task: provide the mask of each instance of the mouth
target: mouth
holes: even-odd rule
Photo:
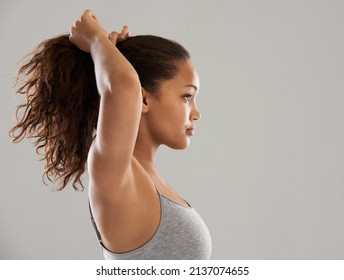
[[[186,134],[190,136],[193,136],[195,131],[195,127],[193,126],[186,129]]]

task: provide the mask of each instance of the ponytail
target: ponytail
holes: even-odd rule
[[[9,132],[14,142],[18,142],[27,137],[36,139],[34,144],[39,155],[43,149],[44,159],[46,163],[43,177],[51,181],[52,176],[61,182],[60,189],[64,188],[71,178],[73,182],[73,188],[78,189],[78,184],[83,188],[80,178],[85,170],[88,152],[94,137],[94,132],[98,117],[100,98],[97,89],[93,62],[90,54],[82,51],[70,43],[68,34],[41,42],[33,53],[30,60],[19,69],[17,80],[18,87],[17,92],[26,96],[26,103],[18,106],[15,112],[17,123]]]

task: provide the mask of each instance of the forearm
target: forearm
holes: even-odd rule
[[[93,45],[91,45],[91,54],[94,62],[97,84],[100,95],[119,93],[123,91],[140,92],[140,82],[137,74],[134,68],[109,39],[105,37],[95,38]]]

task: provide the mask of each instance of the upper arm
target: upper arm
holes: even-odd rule
[[[90,174],[95,180],[99,180],[104,184],[118,183],[126,174],[130,165],[138,132],[141,113],[141,91],[132,87],[125,91],[101,96],[97,129],[96,136],[91,148],[89,156],[89,168]]]
[[[131,65],[123,56],[112,44],[108,41],[99,45],[98,49],[92,53],[94,63],[98,89],[100,93],[100,104],[96,136],[89,153],[88,163],[89,165],[89,172],[95,185],[109,186],[118,185],[127,174],[131,161],[138,132],[141,115],[142,101],[141,87],[137,73]]]

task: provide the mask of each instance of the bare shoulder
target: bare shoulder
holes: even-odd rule
[[[118,189],[115,185],[111,191],[107,188],[107,193],[99,193],[102,188],[95,185],[91,180],[90,185],[90,202],[94,217],[102,238],[102,240],[106,247],[115,252],[123,252],[134,249],[142,245],[152,237],[158,227],[160,219],[160,203],[158,194],[156,188],[148,175],[138,161],[133,156],[125,183]]]

